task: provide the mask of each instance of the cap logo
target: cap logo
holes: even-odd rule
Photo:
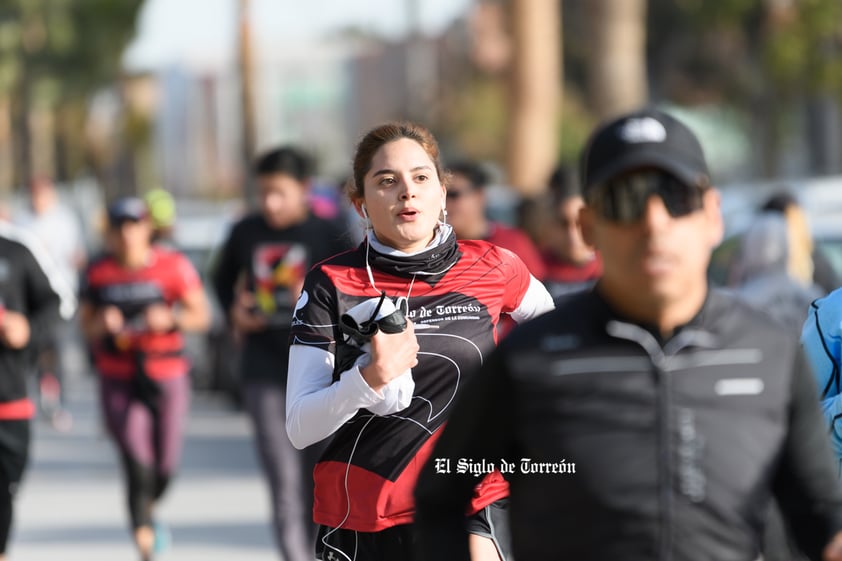
[[[628,143],[656,143],[665,142],[667,135],[666,130],[662,123],[651,117],[629,119],[619,130],[618,134],[621,139]]]

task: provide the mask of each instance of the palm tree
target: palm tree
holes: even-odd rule
[[[507,142],[507,167],[509,183],[522,194],[537,194],[545,189],[547,179],[558,158],[557,122],[562,90],[561,13],[559,0],[510,0],[513,48],[510,69],[510,100]]]
[[[638,107],[648,101],[648,92],[646,66],[646,0],[587,0],[587,17],[590,41],[587,86],[592,112],[599,121]]]

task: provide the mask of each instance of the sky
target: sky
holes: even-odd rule
[[[410,6],[415,6],[419,28],[425,33],[434,33],[442,30],[453,20],[465,14],[475,0],[250,0],[253,31],[256,40],[262,43],[280,36],[286,40],[318,38],[335,29],[354,26],[393,38],[404,35],[408,27]],[[235,46],[237,23],[237,0],[146,0],[142,8],[136,37],[129,47],[124,60],[127,67],[133,70],[151,70],[175,63],[218,59],[230,56]]]

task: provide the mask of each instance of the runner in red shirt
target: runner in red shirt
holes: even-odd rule
[[[188,411],[190,390],[189,363],[185,356],[182,332],[206,330],[210,322],[210,308],[198,274],[187,258],[178,252],[151,245],[152,229],[145,203],[136,197],[117,200],[108,210],[107,253],[92,263],[86,272],[80,314],[83,331],[92,348],[96,367],[100,375],[101,405],[108,430],[120,452],[127,482],[128,502],[135,542],[144,560],[149,560],[156,541],[153,512],[156,501],[161,498],[178,464],[183,442],[183,430]]]
[[[498,341],[498,323],[505,314],[521,322],[553,309],[550,295],[515,253],[480,240],[457,240],[452,228],[441,221],[446,192],[437,143],[428,130],[414,123],[387,123],[368,132],[358,144],[349,198],[366,225],[367,237],[357,249],[333,256],[311,268],[293,314],[287,387],[287,431],[294,446],[302,448],[324,440],[328,443],[315,470],[314,519],[320,524],[316,557],[326,561],[412,559],[418,544],[413,541],[414,502],[412,492],[417,477],[465,384]],[[493,466],[484,465],[477,474],[474,500],[464,521],[474,561],[499,561],[506,558],[505,507],[509,487]],[[358,313],[363,326],[384,307],[405,309],[406,329],[397,333],[381,329],[361,346],[348,334],[349,316]],[[373,303],[378,307],[366,312],[361,311]]]

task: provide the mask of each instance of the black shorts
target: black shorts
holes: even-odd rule
[[[399,525],[377,532],[363,532],[319,526],[316,542],[316,558],[323,561],[393,561],[398,559],[402,561],[412,561],[416,547],[414,533],[412,525]],[[492,540],[501,558],[506,560],[510,550],[510,539],[508,519],[508,499],[501,499],[469,517],[466,522],[466,527],[469,533],[488,538]]]
[[[28,461],[30,442],[30,420],[1,420],[0,425],[0,487],[3,487],[3,492],[8,491],[12,496],[16,493]]]
[[[501,558],[506,560],[511,551],[510,542],[511,542],[509,526],[509,498],[504,498],[493,503],[468,518],[467,529],[469,533],[488,538],[492,540]]]

